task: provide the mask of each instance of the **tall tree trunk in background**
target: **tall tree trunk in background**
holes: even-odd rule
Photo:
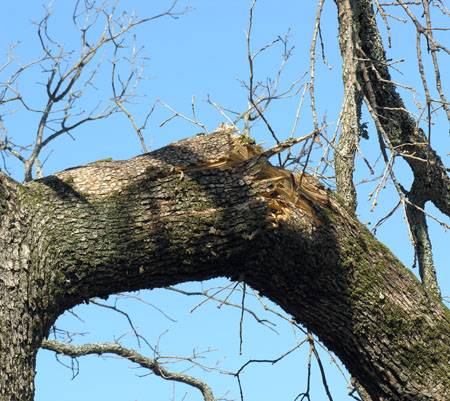
[[[416,254],[419,264],[420,276],[425,287],[440,298],[440,292],[436,278],[436,274],[431,252],[431,245],[425,218],[422,211],[427,201],[431,201],[443,214],[450,216],[450,180],[441,159],[431,147],[427,138],[421,129],[417,129],[416,122],[407,111],[403,101],[398,93],[389,73],[384,46],[377,25],[372,0],[334,0],[338,8],[339,34],[344,71],[343,76],[350,102],[353,91],[362,93],[365,103],[374,120],[383,154],[386,155],[386,148],[395,155],[400,154],[411,168],[414,176],[414,182],[409,191],[401,188],[408,200],[407,213],[415,243]],[[347,182],[353,169],[353,160],[356,148],[352,128],[359,120],[361,110],[357,107],[348,111],[351,124],[346,124],[343,118],[342,132],[336,155],[336,176],[339,190],[345,199],[352,198],[352,188],[350,183],[338,185],[340,181]]]
[[[338,15],[339,17],[339,33],[338,37],[342,56],[342,77],[344,89],[344,97],[340,124],[341,126],[338,144],[335,151],[334,164],[336,177],[337,193],[341,196],[348,207],[355,212],[357,204],[357,195],[353,180],[354,164],[354,160],[359,140],[360,132],[360,122],[362,98],[358,81],[359,67],[359,62],[357,58],[357,48],[356,37],[359,26],[354,23],[353,10],[349,0],[344,0],[339,5]]]
[[[450,396],[450,313],[439,300],[427,292],[415,278],[330,192],[323,189],[310,177],[298,178],[269,164],[267,159],[283,146],[259,154],[252,146],[240,144],[238,137],[221,131],[184,140],[148,154],[126,161],[97,162],[22,185],[2,175],[0,182],[1,205],[0,342],[0,400],[32,401],[35,357],[40,343],[58,316],[66,310],[92,297],[103,297],[117,292],[162,287],[188,281],[224,276],[244,281],[277,304],[312,331],[337,355],[373,400],[448,400]]]

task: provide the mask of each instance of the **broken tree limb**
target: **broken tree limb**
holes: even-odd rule
[[[2,258],[0,321],[0,364],[5,372],[0,378],[0,398],[32,401],[35,357],[37,350],[57,317],[66,310],[92,297],[104,297],[119,292],[170,286],[181,282],[221,277],[242,280],[273,301],[319,337],[325,345],[337,355],[353,376],[374,400],[445,400],[449,398],[450,315],[444,305],[423,287],[409,270],[357,220],[335,196],[309,176],[300,180],[287,171],[273,166],[254,149],[245,147],[246,156],[239,153],[238,138],[223,131],[182,140],[150,153],[126,161],[103,161],[71,169],[22,185],[0,174],[1,204],[0,246]],[[29,350],[26,358],[22,358],[24,350]]]

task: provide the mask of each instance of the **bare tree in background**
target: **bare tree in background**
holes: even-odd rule
[[[445,46],[434,39],[434,33],[443,27],[432,26],[430,2],[404,2],[400,0],[394,4],[381,4],[375,0],[376,10],[389,29],[388,19],[390,15],[386,9],[390,7],[401,7],[417,29],[417,61],[423,88],[410,88],[413,92],[417,90],[425,94],[425,104],[416,103],[419,111],[409,111],[397,91],[398,84],[392,80],[389,71],[393,64],[387,59],[372,7],[372,0],[354,2],[348,1],[336,1],[341,28],[339,36],[343,55],[344,64],[349,66],[343,77],[349,95],[344,107],[354,107],[352,111],[343,110],[343,120],[336,161],[338,167],[341,154],[345,154],[350,160],[355,153],[360,131],[359,119],[361,112],[361,105],[363,101],[375,123],[382,155],[387,166],[387,171],[399,194],[399,204],[404,210],[412,241],[415,247],[421,277],[425,287],[440,298],[440,292],[437,282],[424,210],[426,201],[430,201],[445,215],[449,216],[450,194],[450,181],[448,175],[448,168],[444,166],[440,157],[431,147],[430,141],[433,121],[436,112],[442,108],[450,123],[450,114],[447,100],[442,88],[438,57],[438,53],[450,53]],[[411,188],[407,189],[396,179],[392,167],[397,157],[401,157],[407,162],[413,173],[414,179]],[[344,161],[341,168],[337,167],[336,181],[347,182],[353,168],[353,163]],[[422,50],[425,41],[434,69],[434,77],[425,74]],[[347,199],[352,199],[348,204],[353,207],[355,195],[353,188],[347,188],[342,184],[339,192]],[[448,18],[448,11],[442,1],[432,1],[431,7]],[[430,85],[434,85],[437,98],[431,98]],[[419,22],[422,18],[420,14],[424,16],[424,26]],[[345,120],[349,118],[353,119],[349,125]]]
[[[107,118],[116,112],[123,112],[130,120],[139,138],[142,147],[145,153],[147,148],[141,132],[146,126],[139,126],[126,107],[137,95],[135,91],[141,79],[146,59],[140,56],[140,52],[135,43],[128,43],[127,35],[137,26],[165,16],[175,18],[187,11],[174,12],[176,1],[166,12],[149,18],[139,19],[133,14],[116,15],[117,1],[108,10],[106,2],[97,6],[95,2],[77,0],[71,20],[79,35],[79,49],[68,48],[49,34],[48,24],[53,13],[50,4],[45,16],[37,25],[37,32],[43,55],[32,62],[22,65],[15,52],[18,43],[12,45],[6,61],[1,68],[0,72],[14,70],[8,79],[0,83],[1,103],[3,107],[3,117],[0,127],[0,148],[4,154],[14,156],[24,164],[24,177],[26,182],[31,180],[34,166],[38,178],[42,177],[41,157],[44,149],[54,140],[64,134],[72,136],[78,127],[90,122]],[[8,132],[5,116],[9,119],[14,112],[6,108],[9,104],[17,105],[31,114],[37,114],[40,118],[33,143],[28,146],[15,143]],[[111,93],[109,98],[99,97],[90,110],[85,110],[85,105],[79,100],[84,100],[92,93],[86,94],[96,84],[101,64],[106,63],[105,52],[112,49],[113,58],[110,62],[111,74]],[[34,68],[38,68],[43,70],[46,81],[41,83],[45,89],[43,98],[37,106],[35,97],[29,99],[20,80]],[[98,34],[99,24],[103,26]]]
[[[209,384],[186,375],[167,371],[157,358],[149,359],[117,344],[88,344],[78,347],[46,339],[58,315],[82,302],[123,292],[149,289],[224,276],[236,281],[244,300],[249,285],[257,296],[271,299],[308,330],[303,343],[310,345],[310,355],[316,355],[313,333],[340,358],[350,372],[362,400],[448,400],[450,396],[450,316],[441,301],[427,229],[425,203],[430,200],[443,214],[449,216],[449,174],[430,142],[434,113],[441,108],[450,119],[439,68],[439,55],[450,51],[433,36],[439,27],[432,24],[433,7],[449,19],[450,15],[442,1],[380,3],[367,0],[336,0],[339,25],[339,40],[343,61],[344,98],[335,133],[331,138],[316,114],[315,73],[323,0],[319,0],[310,56],[309,82],[280,89],[278,78],[266,86],[254,80],[253,65],[258,54],[266,48],[255,51],[251,49],[252,3],[247,37],[249,69],[247,110],[234,112],[209,100],[231,123],[210,134],[187,139],[130,160],[98,162],[42,178],[40,156],[50,141],[88,122],[102,119],[120,111],[129,118],[145,152],[146,145],[142,134],[148,115],[140,127],[127,108],[142,74],[137,47],[132,45],[127,78],[118,72],[124,35],[137,25],[161,17],[176,17],[175,4],[161,15],[141,20],[125,15],[115,17],[116,1],[111,9],[88,2],[77,1],[72,20],[81,38],[81,50],[77,58],[48,34],[49,10],[37,28],[44,56],[17,69],[1,86],[0,107],[17,104],[41,117],[31,147],[13,142],[2,117],[0,149],[24,163],[26,184],[22,185],[0,173],[0,247],[1,251],[0,300],[0,399],[5,400],[33,400],[36,353],[41,346],[69,356],[112,353],[134,362],[164,378],[190,384],[201,391],[205,400],[215,400]],[[422,284],[355,218],[357,192],[353,183],[354,159],[366,127],[360,121],[363,104],[371,115],[386,167],[374,197],[389,178],[395,185],[416,252]],[[391,7],[410,20],[417,30],[417,60],[426,100],[416,114],[407,109],[388,70],[394,65],[386,56],[375,12],[388,28]],[[308,88],[314,128],[301,138],[295,138],[298,112],[291,138],[281,138],[267,116],[269,103],[301,93],[299,111]],[[112,45],[111,96],[107,103],[99,103],[86,113],[78,104],[99,72],[99,49]],[[45,106],[36,109],[17,86],[23,73],[39,64],[47,75]],[[261,119],[277,144],[266,150],[254,145],[250,135],[251,122]],[[394,174],[393,163],[398,156],[405,159],[415,176],[412,186],[406,189]],[[423,67],[423,40],[433,63],[436,97]],[[273,41],[285,46],[280,72],[291,52],[285,37]],[[103,19],[105,28],[94,41],[89,37],[92,28]],[[16,60],[13,47],[0,72],[7,71]],[[312,152],[322,152],[318,167],[309,163]],[[338,197],[316,179],[328,183],[335,181]],[[279,166],[272,166],[267,159],[278,155]],[[289,149],[299,144],[303,147],[296,154]],[[309,389],[298,397],[309,399]],[[39,179],[32,180],[33,166]]]

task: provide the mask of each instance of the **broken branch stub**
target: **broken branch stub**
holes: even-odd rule
[[[324,224],[320,217],[320,208],[331,204],[329,193],[317,180],[307,173],[297,174],[283,168],[271,165],[267,160],[272,156],[286,150],[311,136],[311,135],[298,139],[291,138],[265,151],[260,151],[255,145],[242,143],[240,136],[222,132],[230,136],[230,149],[223,155],[214,160],[184,167],[180,166],[175,169],[183,172],[207,170],[217,168],[230,168],[247,162],[256,173],[253,176],[255,184],[267,184],[269,190],[261,192],[259,196],[267,202],[269,212],[268,219],[273,227],[277,227],[280,221],[288,218],[292,212],[292,206],[295,205],[301,209],[318,225]],[[212,134],[216,134],[220,131],[216,131]]]

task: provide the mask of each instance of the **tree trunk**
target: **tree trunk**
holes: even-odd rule
[[[427,293],[415,278],[333,195],[308,176],[300,180],[286,171],[271,166],[266,159],[276,151],[259,154],[249,145],[241,145],[238,137],[219,131],[209,135],[199,135],[127,161],[99,162],[68,170],[22,185],[1,174],[1,204],[0,399],[32,401],[35,356],[42,339],[47,336],[50,327],[62,312],[92,297],[104,297],[117,292],[156,288],[184,282],[222,276],[244,281],[277,304],[312,331],[335,353],[374,400],[448,400],[450,396],[450,313],[438,299]]]
[[[358,87],[359,64],[357,57],[355,34],[358,30],[358,25],[354,23],[353,11],[349,0],[342,0],[343,4],[337,3],[338,7],[339,29],[339,41],[342,58],[342,79],[344,87],[344,98],[341,113],[339,140],[334,155],[334,164],[335,170],[337,191],[338,195],[342,197],[345,203],[351,210],[356,211],[357,203],[357,195],[353,180],[354,164],[354,160],[360,136],[360,124],[362,97]]]

